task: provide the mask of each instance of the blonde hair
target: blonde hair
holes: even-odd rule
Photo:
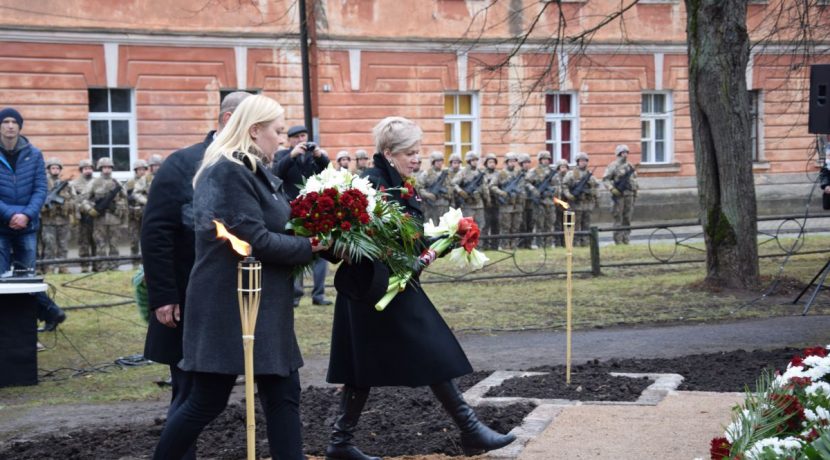
[[[232,156],[234,152],[251,153],[260,158],[263,153],[254,141],[250,134],[251,127],[260,124],[270,123],[284,115],[284,109],[277,101],[269,97],[261,95],[253,95],[244,99],[233,112],[226,125],[217,135],[206,151],[200,167],[194,177],[193,183],[194,187],[203,171],[224,158],[239,164],[243,163]]]
[[[377,153],[382,153],[387,149],[393,153],[403,151],[412,147],[421,141],[423,132],[420,127],[412,121],[403,117],[393,116],[382,119],[373,129],[373,134]]]

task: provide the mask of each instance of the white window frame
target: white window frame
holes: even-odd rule
[[[671,92],[663,91],[648,91],[642,93],[641,100],[641,162],[647,164],[670,164],[673,160],[673,100]],[[665,97],[665,101],[664,112],[660,113],[650,112],[646,113],[642,112],[642,97],[660,95]],[[663,141],[665,145],[664,150],[664,157],[663,161],[655,161],[655,146],[657,141],[655,134],[655,127],[658,120],[664,120],[664,131]],[[642,123],[648,123],[650,136],[645,138],[642,137]],[[643,143],[648,143],[648,149],[642,148]]]
[[[551,152],[554,163],[562,158],[562,152],[561,123],[566,120],[571,122],[571,147],[570,164],[575,164],[574,158],[579,151],[579,135],[580,131],[579,126],[579,101],[577,92],[567,91],[554,91],[545,93],[545,99],[543,107],[545,111],[545,130],[547,130],[547,123],[554,123],[557,139],[548,139],[545,131],[545,149]],[[556,113],[547,113],[546,101],[547,97],[551,96],[565,95],[569,95],[571,99],[571,110],[568,114]],[[558,105],[558,97],[554,103]]]
[[[477,92],[446,92],[443,96],[471,96],[471,115],[444,115],[444,125],[448,124],[452,125],[453,135],[454,142],[450,142],[444,141],[445,151],[447,146],[452,146],[452,153],[459,153],[462,157],[462,161],[466,152],[461,150],[461,122],[465,122],[472,121],[471,134],[472,150],[481,153],[480,146],[480,115],[479,96]]]
[[[109,110],[111,110],[111,90],[127,90],[130,94],[130,112],[88,112],[89,160],[93,160],[92,148],[93,149],[91,122],[105,120],[127,120],[129,128],[129,149],[130,159],[129,163],[131,168],[137,158],[137,133],[136,110],[136,93],[134,89],[128,88],[88,88],[89,90],[96,89],[106,89],[108,92],[108,98]],[[132,171],[117,171],[113,170],[112,176],[119,180],[129,180],[132,176]],[[110,140],[112,139],[112,131],[110,128],[109,132]],[[93,164],[97,176],[97,165]],[[107,144],[110,148],[115,146],[111,143]],[[119,144],[117,146],[121,147],[125,145]],[[97,143],[95,146],[102,145]]]

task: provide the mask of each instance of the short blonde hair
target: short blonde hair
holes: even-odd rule
[[[376,150],[379,154],[387,150],[393,153],[403,151],[412,147],[421,141],[423,133],[420,127],[412,121],[403,117],[395,116],[383,118],[373,129],[373,134]]]
[[[262,95],[254,95],[245,98],[233,112],[225,127],[221,130],[214,140],[206,150],[202,163],[193,180],[194,186],[203,171],[217,162],[222,158],[241,164],[243,164],[233,156],[233,152],[252,153],[259,157],[263,154],[250,135],[250,128],[256,125],[270,123],[284,115],[284,109],[275,99]]]

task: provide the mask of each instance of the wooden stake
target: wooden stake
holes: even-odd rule
[[[572,324],[572,286],[573,252],[574,230],[574,212],[566,209],[563,213],[564,219],[564,236],[566,251],[566,384],[571,384],[571,362],[572,342],[571,338]]]

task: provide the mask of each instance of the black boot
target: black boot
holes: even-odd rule
[[[66,315],[64,311],[48,297],[46,293],[41,292],[35,295],[38,308],[38,312],[37,315],[38,319],[44,321],[43,331],[53,331],[61,323],[65,321]]]
[[[360,389],[345,385],[343,389],[340,407],[340,415],[333,425],[329,445],[326,450],[326,460],[381,460],[380,458],[364,455],[352,442],[353,434],[364,406],[369,394],[369,389]]]
[[[474,411],[464,400],[459,389],[454,382],[450,380],[439,384],[431,385],[430,388],[461,431],[461,443],[464,454],[470,456],[501,448],[509,444],[515,440],[515,435],[510,434],[502,435],[489,428],[478,420]]]

